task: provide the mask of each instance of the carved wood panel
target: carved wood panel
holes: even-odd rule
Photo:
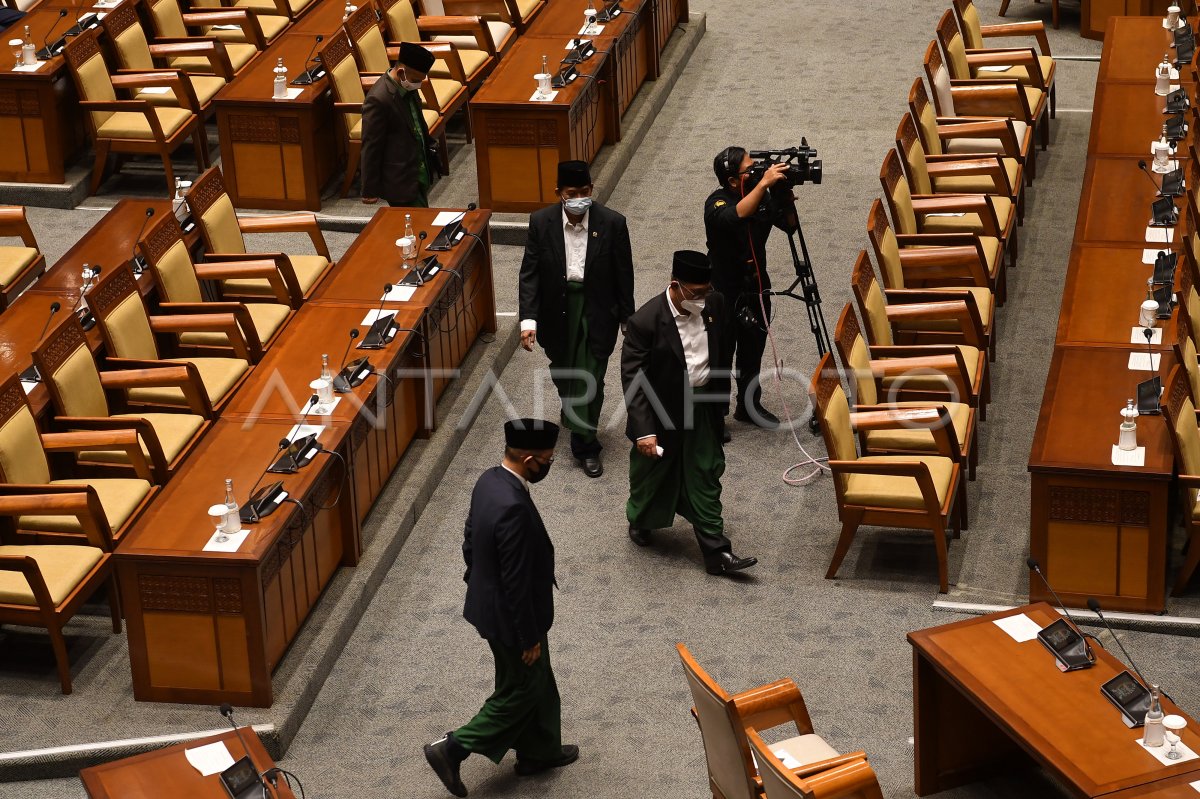
[[[151,264],[157,264],[160,258],[177,242],[182,241],[182,232],[174,215],[163,215],[156,224],[152,226],[149,232],[142,241],[140,245],[141,250]]]
[[[219,198],[227,193],[219,167],[213,167],[199,176],[185,195],[188,206],[198,218],[202,216]],[[254,118],[237,115],[230,115],[231,131],[236,121]]]
[[[39,361],[38,368],[44,374],[54,374],[66,359],[80,347],[87,347],[85,335],[75,315],[68,313],[66,319],[51,331],[45,339],[43,344],[34,351],[35,361]]]
[[[26,401],[24,391],[20,384],[18,377],[14,374],[0,386],[0,425],[4,424],[26,405]]]
[[[208,578],[199,577],[174,576],[161,576],[138,574],[138,591],[142,610],[151,611],[209,614],[213,611],[212,594]]]
[[[100,280],[87,294],[88,305],[101,320],[115,307],[127,297],[138,292],[136,279],[128,267],[124,266],[111,271],[106,275],[102,274]]]
[[[213,592],[215,600],[215,609],[217,613],[228,615],[240,615],[243,609],[241,585],[239,580],[232,578],[213,578]]]
[[[487,120],[487,140],[498,145],[534,147],[558,147],[557,127],[552,120],[526,120],[489,116]]]
[[[229,114],[228,119],[231,141],[237,142],[275,144],[281,141],[280,119],[273,116],[269,117],[260,115]],[[201,215],[205,210],[200,210]]]
[[[1053,485],[1049,486],[1049,501],[1048,518],[1053,521],[1082,522],[1104,524],[1116,524],[1119,517],[1120,493],[1113,489]]]

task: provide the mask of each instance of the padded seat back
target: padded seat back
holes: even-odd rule
[[[901,234],[918,234],[919,230],[908,183],[904,178],[899,156],[895,150],[889,150],[885,155],[880,174],[880,179],[897,231]]]
[[[403,42],[420,42],[421,38],[417,23],[416,16],[410,0],[382,0],[385,14],[385,21],[392,40]],[[430,13],[440,15],[443,11],[430,9]]]
[[[353,46],[357,61],[361,70],[368,73],[382,73],[388,71],[391,67],[383,37],[376,20],[374,4],[366,2],[350,15],[343,27],[348,34]]]
[[[208,252],[226,254],[245,254],[245,245],[232,203],[224,186],[220,168],[215,166],[201,174],[187,191],[185,196],[188,206],[198,221]]]
[[[850,404],[841,384],[840,377],[831,353],[826,353],[822,358],[812,379],[809,389],[810,397],[821,423],[821,431],[830,460],[852,461],[858,458],[849,418]],[[839,502],[845,490],[846,475],[837,475],[836,488]],[[859,397],[861,403],[866,404],[865,398]]]
[[[142,71],[153,70],[155,66],[149,50],[148,42],[137,16],[134,3],[127,0],[111,11],[102,21],[102,25],[110,41],[114,43],[116,52],[122,68]]]
[[[900,289],[905,287],[905,278],[900,258],[900,250],[898,241],[888,222],[881,201],[877,199],[872,202],[868,218],[868,233],[887,288]]]
[[[967,49],[983,49],[984,45],[980,17],[974,3],[970,0],[955,0],[954,7],[958,17],[960,31],[964,38]]]
[[[1167,383],[1165,394],[1165,408],[1168,423],[1173,435],[1178,462],[1177,466],[1179,474],[1200,475],[1200,429],[1197,425],[1196,409],[1189,394],[1190,388],[1185,375],[1178,365],[1173,368]],[[1185,519],[1191,519],[1197,502],[1199,490],[1195,487],[1189,487],[1187,491],[1191,506],[1185,513]]]
[[[953,117],[957,115],[955,110],[951,82],[951,77],[936,41],[930,41],[925,54],[924,63],[926,74],[935,102],[936,111],[939,116]]]
[[[18,379],[10,378],[0,387],[0,481],[16,484],[47,484],[50,479],[50,472],[37,425],[26,401],[23,390]]]
[[[154,360],[160,357],[150,324],[149,317],[132,272],[126,266],[101,276],[100,280],[87,294],[88,303],[99,323],[110,354],[120,358]]]
[[[358,67],[353,57],[349,39],[345,31],[340,30],[331,37],[331,41],[322,51],[322,62],[330,72],[335,102],[362,104],[365,98]],[[345,118],[347,129],[352,131],[361,119],[361,114],[347,114]]]
[[[917,125],[910,114],[905,114],[898,126],[896,137],[898,150],[903,156],[913,191],[919,195],[934,194],[928,170],[925,151],[917,129]]]
[[[871,355],[867,341],[863,336],[858,321],[853,312],[851,306],[845,305],[835,328],[835,343],[844,368],[850,370],[858,405],[875,405],[880,401],[871,372]]]
[[[81,326],[74,314],[70,314],[64,321],[50,332],[33,352],[33,360],[44,380],[53,402],[58,416],[106,417],[111,414],[94,359]]]
[[[852,286],[867,325],[871,334],[871,339],[884,347],[894,343],[891,326],[886,309],[887,303],[883,292],[876,278],[864,250],[860,252],[852,273]]]
[[[916,77],[910,91],[909,98],[910,111],[915,118],[925,152],[930,155],[938,155],[943,154],[942,142],[938,132],[937,115],[931,103],[923,81]]]
[[[179,303],[198,303],[204,300],[194,266],[177,221],[173,215],[162,215],[146,236],[140,247],[148,262],[155,271],[164,301]]]
[[[748,778],[748,770],[752,768],[744,731],[735,725],[728,694],[702,669],[685,649],[681,647],[681,657],[702,736],[710,778],[726,799],[756,799]]]
[[[64,49],[64,54],[75,78],[76,87],[81,100],[111,102],[117,99],[110,77],[109,71],[98,44],[99,34],[98,30],[94,28],[78,36],[69,38]],[[90,111],[90,118],[93,126],[96,130],[113,115],[113,111]]]
[[[152,20],[158,36],[166,38],[184,38],[189,35],[183,20],[181,11],[177,0],[148,0]],[[207,5],[201,2],[196,5]]]
[[[966,55],[967,48],[951,10],[947,9],[941,17],[936,29],[938,40],[943,50],[951,78],[958,80],[971,79],[971,74]]]

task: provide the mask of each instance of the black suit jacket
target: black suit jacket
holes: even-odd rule
[[[554,547],[531,497],[519,478],[500,466],[485,471],[475,485],[465,528],[463,551],[466,568],[467,591],[463,615],[485,639],[526,650],[539,642],[553,623]]]
[[[589,349],[597,358],[605,359],[613,352],[619,327],[634,311],[632,251],[625,216],[594,202],[589,211],[584,286]],[[566,346],[566,252],[564,239],[562,206],[558,204],[531,213],[525,250],[519,277],[519,318],[537,320],[537,339],[553,361],[566,354],[560,349]]]
[[[360,158],[362,191],[363,197],[381,197],[393,205],[413,205],[419,197],[418,174],[420,159],[424,158],[431,182],[435,174],[436,160],[431,150],[434,146],[429,137],[428,130],[419,109],[419,93],[417,98],[421,132],[421,141],[415,137],[406,104],[409,100],[395,82],[386,76],[381,76],[366,95],[363,106],[361,154]]]
[[[626,432],[631,441],[655,434],[664,450],[674,446],[687,420],[685,405],[690,390],[682,342],[665,293],[659,293],[630,317],[627,323],[621,357],[621,373],[628,413]],[[720,411],[717,420],[729,410],[731,352],[726,341],[727,312],[724,297],[715,291],[709,295],[702,313],[708,334],[710,379],[693,401],[715,405]]]

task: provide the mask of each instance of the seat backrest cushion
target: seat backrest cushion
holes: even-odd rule
[[[735,731],[723,698],[714,695],[704,683],[685,665],[685,670],[698,718],[710,774],[726,799],[755,799],[750,792],[741,740]]]
[[[980,19],[976,8],[973,2],[968,4],[962,9],[961,16],[963,25],[961,27],[968,49],[983,49],[983,42]]]
[[[32,414],[27,406],[21,406],[0,428],[0,468],[4,482],[16,484],[47,484],[50,479],[49,466],[41,442],[39,432]]]
[[[356,48],[364,71],[381,73],[386,72],[391,68],[383,38],[377,26],[371,25],[354,44]]]
[[[891,326],[887,316],[886,301],[878,281],[872,279],[864,294],[864,303],[866,315],[866,321],[871,333],[871,338],[878,346],[889,346],[893,344]]]
[[[154,64],[150,54],[147,40],[139,23],[129,26],[116,37],[115,44],[122,67],[126,69],[143,70],[154,70]]]
[[[909,146],[904,155],[909,177],[912,181],[914,192],[920,195],[933,193],[924,150],[919,136]]]
[[[420,42],[420,35],[412,6],[409,0],[399,0],[389,7],[386,13],[388,27],[392,34],[397,37],[398,41],[407,42]]]
[[[1200,475],[1200,431],[1197,427],[1196,421],[1195,408],[1190,398],[1185,398],[1181,403],[1178,417],[1174,421],[1176,438],[1182,462],[1179,466],[1180,473],[1192,475]],[[1198,490],[1190,487],[1188,491],[1192,508],[1196,506]]]
[[[162,38],[182,38],[188,35],[177,0],[159,0],[151,4],[150,9],[156,28]],[[197,3],[197,5],[207,5],[207,3]]]
[[[180,239],[175,242],[158,260],[154,266],[165,301],[194,303],[203,301],[200,287],[193,264],[184,241]]]
[[[353,58],[347,57],[335,64],[331,71],[336,95],[338,102],[353,103],[362,103],[365,98],[357,66]],[[352,119],[347,122],[351,127],[358,119]]]
[[[246,252],[244,242],[234,209],[228,194],[222,193],[204,213],[201,219],[214,252],[225,254],[242,254]]]
[[[121,358],[144,359],[157,359],[159,355],[142,299],[138,293],[129,295],[108,312],[103,322],[108,336],[112,343],[115,355]]]
[[[77,67],[78,76],[84,100],[101,101],[111,102],[117,99],[109,75],[108,69],[101,54],[97,52]],[[112,115],[112,111],[91,111],[92,123],[98,128]]]
[[[50,376],[62,401],[64,416],[105,417],[109,416],[109,410],[97,369],[91,352],[84,344],[72,352]]]

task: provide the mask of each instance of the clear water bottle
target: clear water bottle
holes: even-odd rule
[[[584,12],[586,26],[590,27],[596,23],[597,11],[592,0],[588,0],[587,6]]]
[[[345,4],[343,19],[343,22],[347,21],[355,9],[354,8],[351,3],[347,0]]]
[[[1160,690],[1157,684],[1150,685],[1151,693],[1151,703],[1144,720],[1144,731],[1143,742],[1146,747],[1161,747],[1165,741],[1165,730],[1163,722],[1164,715],[1160,703]]]
[[[234,495],[232,483],[232,478],[225,478],[225,495],[224,504],[227,510],[226,515],[225,532],[229,534],[240,532],[241,528],[240,509]]]
[[[1155,93],[1160,96],[1164,96],[1168,94],[1170,90],[1171,66],[1169,54],[1164,54],[1163,60],[1156,70],[1156,80]]]
[[[332,374],[330,369],[329,358],[328,354],[322,354],[321,358],[322,362],[320,376],[321,380],[332,381]]]
[[[29,25],[25,25],[22,48],[22,63],[25,65],[32,65],[37,64],[36,49],[31,37],[31,30]]]
[[[1121,410],[1122,421],[1119,430],[1119,449],[1123,451],[1132,451],[1137,449],[1137,421],[1138,412],[1135,407],[1133,399],[1128,399],[1126,407]]]
[[[412,224],[411,214],[406,214],[402,250],[402,256],[405,268],[411,268],[416,256],[416,238]]]
[[[287,70],[283,63],[282,57],[279,57],[276,65],[273,69],[274,74],[273,95],[273,99],[286,99],[287,95]]]

